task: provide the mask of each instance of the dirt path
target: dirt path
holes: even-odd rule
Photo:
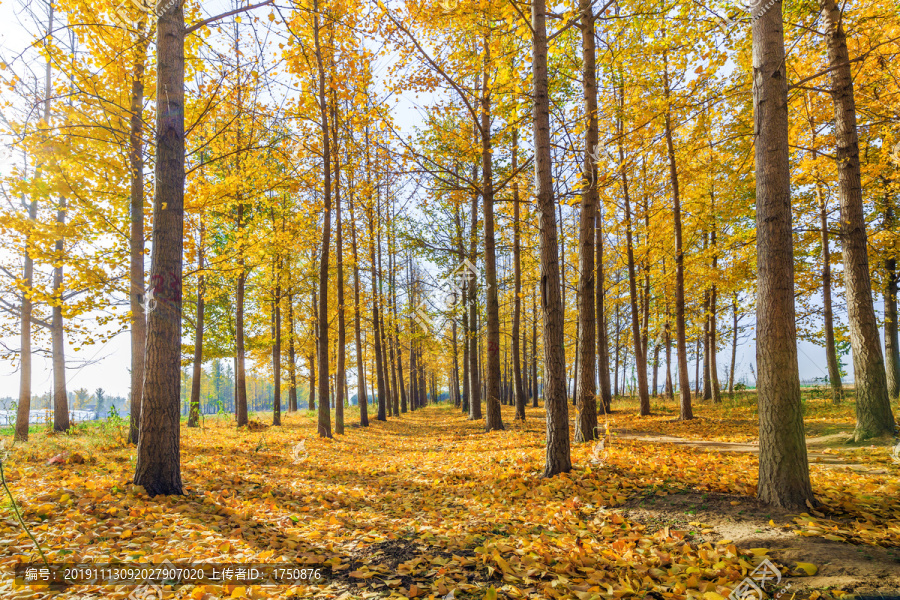
[[[747,496],[721,494],[679,493],[666,496],[632,498],[623,508],[628,519],[644,523],[652,532],[667,527],[687,531],[691,541],[714,543],[729,539],[739,548],[768,548],[770,557],[780,564],[812,563],[819,569],[812,577],[785,577],[777,588],[786,591],[782,598],[790,599],[792,593],[798,592],[797,599],[805,598],[804,590],[823,589],[843,590],[858,595],[900,598],[900,550],[832,541],[823,538],[797,535],[790,524],[794,514],[768,507]],[[712,452],[745,452],[758,454],[758,443],[732,443],[715,441],[693,440],[650,432],[619,429],[614,438],[657,444],[670,444]],[[829,468],[839,469],[848,468],[870,474],[885,474],[885,470],[848,461],[845,456],[824,452],[827,448],[842,444],[849,436],[844,433],[807,439],[810,462]]]
[[[622,429],[612,429],[615,439],[623,439],[658,444],[669,444],[709,451],[724,452],[744,452],[758,454],[759,450],[758,442],[740,443],[690,439],[651,432]],[[842,445],[850,438],[850,434],[838,433],[825,436],[807,438],[807,449],[809,462],[833,468],[849,468],[856,471],[873,474],[888,474],[887,470],[869,465],[848,461],[846,456],[840,454],[828,453],[827,449]]]
[[[770,524],[790,522],[792,514],[772,509],[744,496],[720,494],[679,493],[670,495],[631,499],[623,508],[625,517],[646,524],[651,531],[667,527],[688,531],[692,541],[716,543],[723,540],[731,540],[739,548],[768,548],[770,557],[782,564],[811,563],[819,569],[812,577],[785,577],[780,585],[791,584],[790,592],[801,592],[796,598],[804,598],[803,591],[814,589],[838,589],[857,594],[900,596],[900,550],[830,541],[823,538],[800,536],[793,533],[791,527]]]

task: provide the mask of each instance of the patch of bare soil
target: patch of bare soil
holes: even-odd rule
[[[824,466],[828,468],[849,468],[855,471],[873,474],[887,474],[886,470],[878,467],[848,461],[845,455],[827,453],[827,448],[844,447],[852,436],[848,433],[837,433],[818,437],[807,438],[808,459],[810,463]],[[625,439],[647,443],[670,444],[713,452],[746,452],[758,454],[759,450],[758,442],[738,443],[689,439],[649,432],[641,432],[623,429],[619,429],[614,431],[618,439]],[[891,440],[885,440],[882,445],[888,445]]]
[[[812,563],[819,569],[812,577],[784,577],[781,586],[791,583],[790,592],[799,592],[802,599],[804,591],[839,589],[859,595],[878,596],[900,595],[900,551],[871,546],[861,546],[793,534],[791,527],[773,526],[769,522],[790,523],[794,514],[764,506],[754,499],[737,495],[706,493],[681,493],[672,495],[634,498],[623,505],[623,514],[629,519],[646,525],[652,531],[668,526],[689,532],[689,539],[696,543],[730,540],[739,548],[769,548],[768,556],[776,563],[793,569],[798,562]]]

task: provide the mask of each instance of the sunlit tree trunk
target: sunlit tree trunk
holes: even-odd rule
[[[729,377],[728,393],[733,396],[735,381],[735,371],[738,335],[738,314],[737,293],[735,292],[732,297],[733,326],[732,343],[732,350]]]
[[[161,15],[157,23],[157,124],[155,190],[150,285],[158,306],[149,313],[146,352],[146,366],[134,483],[143,487],[150,496],[182,493],[180,466],[180,379],[184,190],[184,18],[182,4],[177,5]]]
[[[22,285],[22,300],[20,314],[20,388],[14,437],[15,441],[28,441],[30,415],[32,366],[31,334],[32,330],[33,304],[30,296],[33,284],[33,259],[31,255],[32,242],[29,234],[26,234],[24,253]],[[47,125],[50,121],[50,108],[52,88],[51,83],[51,62],[48,57],[45,68],[43,119]],[[37,219],[38,202],[36,197],[28,205],[28,218],[32,223]],[[48,5],[48,15],[47,36],[50,37],[53,27],[54,5],[52,1]],[[38,180],[41,165],[37,165],[33,179]]]
[[[143,386],[146,339],[146,315],[144,309],[145,296],[144,267],[144,226],[143,131],[144,75],[148,37],[143,35],[143,22],[138,27],[139,40],[136,45],[131,86],[129,143],[130,193],[130,266],[129,270],[130,296],[131,356],[130,412],[128,442],[134,444],[138,441]]]
[[[513,209],[513,243],[514,299],[511,338],[512,369],[515,411],[515,420],[525,420],[525,414],[526,394],[524,389],[520,348],[520,337],[522,314],[521,253],[521,235],[520,202],[518,178],[512,181]],[[518,168],[518,131],[514,129],[512,144],[512,171],[516,172]]]
[[[684,420],[693,419],[690,383],[688,370],[685,319],[684,276],[684,264],[681,215],[681,200],[673,137],[671,113],[669,77],[666,64],[663,72],[664,90],[666,103],[665,116],[665,133],[670,171],[670,181],[672,186],[675,244],[676,274],[675,298],[676,340],[681,408],[679,419]]]
[[[295,328],[293,306],[293,291],[292,272],[290,268],[288,270],[288,282],[289,290],[287,294],[288,322],[288,332],[289,376],[290,380],[289,399],[289,412],[294,412],[298,411],[297,398],[296,359]]]
[[[337,119],[337,100],[335,91],[333,98],[332,109],[332,121],[334,148],[334,190],[336,221],[336,287],[338,338],[337,345],[335,399],[335,433],[344,434],[344,399],[346,376],[346,340],[344,286],[341,189],[341,173],[339,135]]]
[[[324,66],[320,38],[319,9],[318,0],[313,0],[313,33],[318,74],[318,98],[323,154],[323,189],[324,195],[322,239],[318,286],[319,291],[318,320],[318,393],[319,397],[318,418],[318,436],[332,438],[329,400],[329,364],[328,287],[331,222],[331,154]]]
[[[477,315],[477,289],[476,276],[467,277],[468,287],[468,302],[469,322],[471,330],[469,341],[469,357],[471,362],[469,371],[470,379],[470,401],[469,420],[478,420],[482,418],[481,394],[482,390],[480,377],[478,341],[479,333]],[[472,194],[470,217],[471,221],[470,236],[469,259],[473,266],[477,264],[478,192]],[[473,167],[473,181],[478,168]]]
[[[898,311],[897,306],[898,278],[895,255],[890,255],[884,262],[885,273],[884,308],[884,327],[886,370],[888,393],[890,401],[900,400],[900,336],[898,336]],[[884,222],[885,230],[889,231],[894,228],[894,217],[892,204],[888,204],[885,211]],[[896,252],[895,248],[891,247],[889,252]],[[886,200],[890,203],[890,199]]]
[[[65,336],[62,311],[63,299],[63,279],[64,241],[62,234],[65,224],[67,205],[65,197],[61,196],[58,201],[56,220],[60,230],[60,236],[55,242],[54,246],[57,264],[53,268],[53,304],[51,318],[52,357],[53,375],[53,409],[54,431],[65,431],[69,429],[69,412],[66,385],[65,362]]]
[[[238,237],[237,247],[239,272],[236,293],[235,346],[236,351],[235,400],[236,426],[239,427],[248,425],[248,413],[246,379],[246,362],[244,336],[244,309],[246,273],[246,269],[242,238],[244,206],[239,197],[236,217]]]
[[[471,393],[470,388],[470,374],[469,339],[471,334],[468,317],[468,287],[469,276],[462,281],[461,297],[457,305],[460,309],[462,321],[462,345],[463,349],[462,362],[462,395],[461,412],[469,415]],[[459,205],[455,205],[454,210],[454,217],[456,229],[456,242],[458,259],[461,265],[466,256],[463,241],[463,229]]]
[[[532,406],[537,409],[539,405],[539,391],[537,369],[537,329],[538,315],[536,302],[538,294],[538,290],[536,288],[532,294],[532,313],[533,317],[532,324]]]
[[[368,213],[370,244],[370,255],[372,290],[372,329],[374,340],[375,366],[377,385],[377,420],[383,421],[387,420],[387,412],[385,390],[381,336],[379,329],[379,300],[377,278],[377,268],[375,248],[374,217],[373,210],[369,208]]]
[[[624,85],[619,81],[619,115],[616,120],[618,136],[618,149],[619,165],[625,212],[626,251],[629,282],[629,294],[632,322],[632,333],[641,417],[650,414],[650,404],[647,381],[647,368],[645,350],[642,343],[641,326],[641,318],[638,306],[637,280],[636,267],[634,257],[632,227],[633,223],[624,149],[624,126],[622,113],[624,112],[625,94]]]
[[[485,34],[481,102],[482,178],[482,186],[484,217],[484,257],[486,284],[486,335],[487,349],[486,364],[485,431],[504,430],[501,413],[500,396],[500,330],[494,223],[494,202],[491,124],[491,99],[489,75],[491,63],[490,52],[490,36]]]
[[[826,25],[825,37],[830,68],[831,90],[835,114],[835,135],[838,171],[838,193],[841,207],[842,251],[846,296],[856,393],[856,428],[852,438],[857,442],[881,435],[895,433],[896,426],[888,397],[885,366],[874,308],[868,260],[866,227],[861,187],[859,149],[851,65],[842,20],[842,12],[834,0],[819,0]]]
[[[831,260],[827,213],[827,203],[824,196],[821,183],[816,174],[816,193],[819,204],[819,210],[823,265],[822,270],[823,310],[826,356],[833,403],[837,404],[841,402],[843,395],[843,387],[837,355],[834,333],[832,299],[832,277],[830,261]]]
[[[198,277],[197,300],[192,378],[191,387],[191,394],[189,406],[188,427],[199,427],[201,381],[202,375],[203,337],[204,333],[205,287],[204,262],[203,246],[204,242],[204,224],[201,217],[200,224],[200,242],[198,246]]]
[[[353,258],[354,282],[354,328],[357,368],[357,394],[360,413],[360,426],[365,427],[369,426],[368,411],[368,402],[363,354],[363,348],[361,334],[360,283],[359,260],[358,247],[356,233],[356,220],[354,212],[354,197],[352,193],[353,188],[351,185],[350,210],[351,247]]]
[[[794,510],[806,510],[807,502],[815,503],[810,482],[800,394],[795,325],[793,249],[791,214],[787,81],[781,0],[777,0],[769,11],[758,11],[752,24],[753,96],[755,131],[757,258],[758,275],[756,360],[758,371],[757,391],[759,410],[759,479],[757,495],[763,503]]]
[[[575,425],[575,442],[585,442],[595,439],[597,435],[595,318],[595,298],[596,290],[594,245],[595,241],[597,195],[597,170],[593,154],[598,151],[597,94],[594,17],[591,0],[579,0],[580,23],[583,61],[582,74],[582,88],[587,126],[585,131],[581,197],[578,252],[579,256],[578,303],[579,313],[577,371],[577,394],[575,398],[578,409]]]
[[[273,335],[272,358],[274,388],[273,393],[273,426],[281,426],[281,326],[282,322],[281,311],[281,303],[282,299],[280,258],[275,257],[273,261],[274,291],[272,302],[272,331]]]
[[[596,217],[596,277],[595,281],[596,289],[596,316],[595,325],[597,332],[597,353],[598,359],[600,412],[607,414],[611,408],[612,392],[609,369],[609,346],[605,310],[605,274],[603,260],[603,249],[604,245],[602,221],[602,206],[598,203],[595,211]]]
[[[566,402],[562,302],[560,296],[559,254],[555,208],[551,176],[552,172],[549,115],[549,92],[547,68],[546,0],[532,0],[533,51],[532,60],[534,106],[533,111],[535,159],[535,195],[540,215],[540,282],[544,329],[546,434],[546,461],[542,476],[547,477],[571,471],[568,407]]]

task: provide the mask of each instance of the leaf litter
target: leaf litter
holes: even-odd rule
[[[184,496],[151,498],[131,482],[134,450],[116,439],[97,440],[92,434],[35,436],[36,442],[13,447],[6,474],[28,525],[52,562],[273,562],[330,567],[334,579],[320,586],[163,585],[164,598],[211,600],[222,598],[446,598],[471,599],[510,598],[649,598],[719,600],[727,597],[767,556],[779,567],[796,598],[841,598],[863,588],[851,572],[830,580],[802,551],[787,552],[777,544],[794,547],[807,538],[848,549],[868,548],[890,563],[900,543],[900,467],[880,454],[848,451],[854,461],[878,465],[881,475],[810,464],[814,490],[823,505],[802,514],[773,513],[768,525],[779,534],[768,539],[727,539],[717,531],[731,532],[719,509],[714,518],[694,516],[709,509],[695,498],[713,498],[734,508],[732,522],[756,523],[762,515],[738,514],[739,508],[755,507],[757,457],[749,452],[712,452],[689,446],[611,438],[600,455],[595,444],[573,445],[573,472],[550,479],[539,478],[543,462],[543,410],[529,408],[525,424],[513,421],[512,407],[503,407],[507,431],[487,433],[449,407],[431,407],[329,439],[316,438],[314,413],[282,414],[285,426],[236,430],[229,420],[207,419],[203,429],[181,429]],[[128,598],[135,587],[79,586],[57,592],[38,585],[17,588],[8,576],[0,584],[3,599]],[[0,514],[0,566],[7,575],[17,563],[35,561],[34,546],[6,506]],[[638,416],[624,412],[615,415],[616,424],[647,425]],[[708,439],[722,438],[711,419]],[[662,501],[663,509],[635,510]],[[702,434],[702,423],[690,426],[695,435]]]

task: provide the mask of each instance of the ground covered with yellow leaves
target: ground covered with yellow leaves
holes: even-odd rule
[[[847,446],[842,439],[852,428],[852,402],[836,408],[821,399],[805,400],[813,486],[821,505],[803,514],[789,514],[758,505],[754,496],[757,476],[755,403],[746,399],[696,407],[701,419],[687,423],[673,422],[674,404],[655,403],[653,417],[641,418],[626,400],[608,419],[609,443],[573,445],[573,472],[543,480],[544,410],[528,408],[526,423],[514,422],[512,407],[502,407],[507,431],[487,433],[449,406],[434,406],[364,428],[353,426],[332,440],[316,438],[313,413],[284,414],[284,426],[236,430],[229,418],[206,418],[202,429],[182,429],[182,469],[186,496],[150,498],[131,484],[135,448],[122,445],[120,427],[80,426],[73,435],[32,434],[32,442],[7,447],[6,478],[26,523],[50,562],[292,563],[329,569],[333,577],[323,585],[266,586],[198,585],[162,586],[165,598],[474,598],[648,598],[720,600],[735,592],[766,559],[779,575],[759,587],[772,598],[850,598],[855,594],[900,593],[900,463],[892,461],[890,440],[876,446]],[[15,585],[11,572],[17,563],[40,561],[34,543],[17,521],[7,498],[0,503],[0,598],[133,598],[135,587],[83,585],[61,590]]]

